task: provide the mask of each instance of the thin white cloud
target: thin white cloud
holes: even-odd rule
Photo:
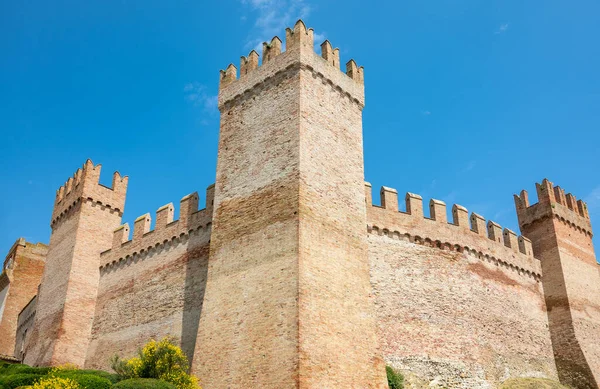
[[[431,114],[431,112],[427,110],[423,110],[422,112],[421,110],[421,114],[425,116],[430,116]]]
[[[505,24],[501,24],[497,31],[495,31],[495,34],[501,34],[507,31],[508,27],[509,27],[509,23],[503,23]]]
[[[304,0],[240,0],[242,4],[246,7],[248,13],[241,18],[249,20],[254,20],[248,39],[245,45],[245,49],[249,50],[254,49],[260,53],[262,48],[262,42],[269,42],[274,36],[278,36],[284,41],[286,27],[292,27],[297,20],[308,17],[311,11],[311,6]],[[315,35],[315,42],[319,41],[324,35]]]
[[[201,107],[205,112],[212,114],[216,113],[217,109],[218,97],[219,96],[209,93],[207,87],[199,83],[195,82],[192,82],[185,85],[183,89],[186,101],[190,102],[192,104],[197,107]]]
[[[470,160],[467,165],[462,169],[461,173],[465,173],[470,171],[474,169],[476,167],[477,163],[478,162],[474,160]]]

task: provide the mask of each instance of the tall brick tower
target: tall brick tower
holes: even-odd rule
[[[565,191],[559,187],[553,187],[552,183],[545,179],[540,184],[536,184],[539,202],[530,206],[526,190],[515,198],[519,223],[522,234],[532,240],[534,255],[541,260],[544,290],[552,342],[557,368],[561,382],[576,388],[597,388],[600,380],[600,268],[597,263],[592,243],[592,230],[586,204],[569,193],[565,195]]]
[[[41,365],[55,365],[70,363],[82,366],[84,365],[94,315],[99,277],[99,257],[101,252],[111,247],[114,229],[119,228],[124,207],[128,177],[122,177],[116,172],[113,177],[112,189],[99,184],[101,166],[87,160],[82,169],[78,170],[57,193],[51,222],[52,232],[43,276],[37,302],[35,325],[25,353],[24,362],[28,364]]]
[[[215,199],[207,285],[192,368],[207,388],[387,388],[383,361],[379,354],[373,304],[371,300],[367,248],[362,132],[362,111],[364,104],[363,71],[351,60],[346,66],[346,74],[340,71],[339,52],[326,41],[321,45],[322,57],[315,54],[313,46],[313,31],[298,20],[294,28],[286,31],[286,51],[282,53],[282,41],[276,37],[263,45],[263,65],[258,67],[258,54],[254,51],[242,59],[239,80],[233,64],[222,72],[219,95],[221,117]]]

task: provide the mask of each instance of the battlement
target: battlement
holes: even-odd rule
[[[89,158],[81,168],[77,169],[74,175],[68,179],[66,183],[57,190],[51,222],[52,228],[62,218],[66,216],[80,201],[91,201],[95,203],[106,207],[120,214],[123,212],[128,181],[128,176],[122,177],[118,171],[113,174],[112,186],[109,188],[99,183],[101,168],[101,164],[95,165]]]
[[[577,200],[575,196],[570,193],[565,194],[565,190],[559,186],[555,186],[548,179],[544,179],[541,183],[536,183],[536,188],[538,199],[538,203],[530,204],[528,192],[523,189],[519,195],[514,195],[515,202],[519,223],[521,228],[542,219],[549,217],[554,217],[574,228],[592,237],[592,231],[589,213],[586,203],[581,200]]]
[[[174,220],[174,207],[172,202],[157,208],[156,215],[155,229],[151,230],[152,216],[148,213],[135,218],[132,239],[129,238],[130,232],[129,224],[125,223],[116,229],[113,234],[112,247],[101,253],[101,270],[128,258],[147,252],[174,241],[184,239],[192,232],[204,230],[210,231],[212,219],[214,195],[214,184],[206,188],[206,207],[198,211],[199,197],[197,192],[184,196],[180,201],[180,214],[178,220]]]
[[[503,228],[494,221],[486,221],[484,217],[474,212],[470,214],[466,208],[457,204],[452,205],[452,221],[448,222],[447,211],[447,205],[442,201],[434,199],[429,200],[430,217],[424,216],[422,196],[411,193],[405,195],[406,213],[399,210],[398,192],[394,189],[382,186],[380,193],[382,206],[372,205],[372,189],[370,184],[366,182],[367,219],[370,232],[380,232],[389,236],[406,237],[416,243],[425,244],[444,249],[469,252],[478,256],[490,258],[520,273],[529,274],[537,278],[541,276],[541,269],[539,261],[533,257],[532,242],[527,238],[519,235],[507,228]]]
[[[243,94],[271,80],[276,80],[279,73],[292,69],[303,68],[308,69],[357,102],[364,105],[364,68],[358,66],[354,60],[347,61],[345,73],[340,72],[340,64],[339,49],[333,47],[328,40],[321,44],[321,56],[317,55],[314,50],[314,34],[313,29],[307,29],[303,21],[299,19],[293,28],[286,28],[285,50],[282,49],[283,43],[279,37],[273,37],[270,42],[264,42],[262,50],[262,64],[259,64],[259,55],[254,49],[246,56],[241,56],[239,77],[238,79],[238,70],[235,65],[229,64],[226,69],[220,71],[219,106],[220,110],[227,103],[237,98]]]

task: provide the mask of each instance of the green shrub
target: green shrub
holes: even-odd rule
[[[7,375],[0,376],[0,387],[7,389],[12,389],[16,388],[20,386],[27,386],[32,385],[43,376],[38,374],[22,373]]]
[[[125,360],[120,359],[116,354],[113,358],[110,365],[121,378],[155,378],[172,383],[179,389],[201,389],[197,378],[187,373],[189,366],[187,358],[181,349],[175,345],[171,338],[167,337],[159,341],[151,340],[138,352],[138,356]]]
[[[404,385],[403,380],[404,382],[404,377],[390,366],[386,366],[386,371],[389,389],[403,389]]]
[[[80,387],[88,389],[108,389],[112,387],[113,383],[109,379],[89,372],[89,369],[87,372],[83,370],[66,370],[62,371],[54,372],[50,375],[57,377],[70,379],[76,382]],[[91,371],[95,373],[98,371]]]
[[[134,378],[121,381],[112,387],[114,389],[177,389],[176,385],[160,380],[156,379],[142,378]]]
[[[92,376],[108,380],[112,384],[119,382],[119,376],[115,374],[112,374],[108,372],[100,370],[80,370],[74,369],[72,370],[64,370],[56,371],[55,375],[62,377],[66,377],[71,378],[77,381],[78,377],[83,375],[88,376]]]
[[[21,364],[9,364],[1,367],[0,370],[0,376],[10,375],[17,374],[30,374],[45,375],[49,373],[52,368],[46,367],[31,367],[27,365]]]

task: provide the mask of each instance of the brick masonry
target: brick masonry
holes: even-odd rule
[[[286,32],[285,44],[277,37],[263,46],[262,65],[255,50],[241,60],[240,71],[232,65],[221,71],[219,98],[221,120],[216,182],[206,190],[206,207],[198,211],[199,197],[195,192],[180,200],[178,220],[172,202],[156,210],[154,230],[150,213],[137,217],[132,230],[121,222],[128,179],[115,172],[111,189],[98,184],[100,166],[88,161],[57,193],[51,221],[52,233],[38,295],[33,299],[39,279],[21,287],[4,273],[0,278],[0,295],[6,303],[0,326],[0,347],[35,365],[55,365],[68,362],[91,368],[108,368],[111,355],[130,356],[149,339],[172,336],[186,352],[205,389],[240,387],[281,388],[385,388],[385,362],[406,373],[410,387],[445,388],[492,388],[513,377],[548,377],[579,388],[597,388],[600,371],[600,275],[591,241],[592,232],[586,205],[545,180],[538,187],[539,202],[530,206],[526,191],[515,197],[522,236],[455,204],[449,220],[446,204],[434,199],[424,208],[422,197],[408,192],[402,209],[396,189],[381,187],[381,205],[373,205],[371,185],[363,183],[362,111],[364,104],[364,70],[351,60],[341,72],[339,53],[327,40],[321,46],[321,57],[314,52],[313,32],[300,21]],[[14,307],[7,304],[14,291],[19,299]]]
[[[13,245],[3,263],[3,270],[0,276],[0,324],[0,354],[11,356],[18,355],[19,348],[16,348],[17,339],[18,315],[37,293],[37,289],[43,273],[48,247],[42,243],[35,244],[27,242],[21,237]]]

